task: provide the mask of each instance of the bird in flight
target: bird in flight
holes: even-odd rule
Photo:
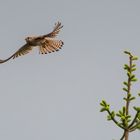
[[[38,47],[39,49],[39,53],[41,54],[45,54],[57,51],[62,48],[63,44],[64,44],[62,40],[56,40],[55,38],[58,34],[59,33],[61,28],[63,27],[60,22],[56,22],[52,32],[49,33],[45,35],[38,36],[26,37],[25,39],[26,43],[12,55],[8,58],[4,60],[1,60],[0,58],[0,63],[2,63],[6,62],[12,58],[14,59],[22,55],[24,55],[30,52],[34,47]]]

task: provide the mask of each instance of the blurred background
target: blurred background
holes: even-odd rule
[[[140,1],[120,0],[82,0],[57,0],[23,0],[1,0],[0,3],[0,59],[4,59],[8,57],[12,54],[24,44],[26,36],[46,34],[52,31],[55,22],[60,21],[64,26],[58,37],[64,41],[64,47],[58,52],[45,55],[39,55],[39,51],[35,48],[31,53],[0,65],[0,126],[0,139],[5,140],[72,140],[91,140],[95,139],[99,140],[104,139],[108,140],[119,139],[122,135],[122,131],[111,122],[106,122],[106,113],[99,113],[100,107],[99,103],[102,99],[106,99],[111,105],[111,109],[119,110],[124,103],[122,99],[124,95],[122,82],[127,78],[123,69],[123,64],[128,62],[128,57],[122,52],[125,50],[131,51],[132,53],[140,58]],[[130,139],[139,140],[140,135],[138,131],[130,134]],[[140,91],[140,81],[133,86],[134,95]],[[140,80],[140,59],[137,63],[138,71],[135,73]],[[140,105],[139,98],[134,105]]]

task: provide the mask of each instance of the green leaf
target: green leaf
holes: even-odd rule
[[[129,92],[127,96],[128,96],[129,99],[132,95],[130,93]]]
[[[130,79],[134,79],[135,77],[135,75],[131,75],[130,78]]]
[[[103,105],[104,104],[107,104],[105,100],[102,100]]]
[[[128,89],[124,87],[123,90],[126,92],[128,92]]]
[[[124,66],[124,70],[128,70],[129,72],[130,68],[126,63]]]
[[[116,117],[115,116],[115,112],[113,110],[111,113],[112,118]]]
[[[137,118],[140,120],[140,113],[139,113]]]
[[[132,64],[132,68],[134,68],[136,65],[137,64]]]
[[[140,122],[139,120],[137,123],[138,124],[139,124],[138,126],[137,124],[137,129],[140,130],[140,124],[139,125]]]
[[[131,115],[127,115],[126,118],[127,119],[131,118]]]
[[[110,105],[107,105],[106,108],[106,110],[109,110],[110,109]]]
[[[139,80],[136,78],[131,79],[132,82],[135,82]]]
[[[106,101],[104,100],[102,100],[100,104],[101,106],[106,107],[107,105]]]
[[[137,58],[136,56],[131,59],[133,60],[138,60],[138,56]]]
[[[116,112],[116,116],[121,117],[121,114],[117,113]]]
[[[106,109],[106,108],[101,108],[100,112],[108,111]]]
[[[128,87],[128,82],[125,81],[122,83]]]
[[[99,104],[101,105],[104,106],[108,105],[107,104],[105,100],[101,100],[103,101]]]
[[[121,110],[120,111],[119,109],[119,113],[122,117],[123,113]]]
[[[112,120],[111,116],[109,115],[108,114],[107,119],[108,121]]]
[[[123,110],[123,114],[125,114],[126,110],[126,109],[123,105],[122,112]]]
[[[140,125],[139,126],[138,124],[137,129],[140,130]]]
[[[130,78],[131,77],[131,73],[129,72],[127,72],[127,76]]]
[[[134,107],[136,106],[132,107],[135,109],[133,110],[137,110],[135,111],[140,112],[140,107]]]
[[[132,97],[128,99],[130,100],[128,101],[131,101],[135,99],[136,99],[136,97]]]
[[[124,121],[125,120],[125,116],[121,116],[121,120]]]
[[[130,55],[131,57],[131,53],[127,51],[124,51],[124,53]]]
[[[100,105],[103,106],[105,105],[101,102]]]
[[[127,119],[128,124],[130,121],[131,123],[131,119]]]
[[[137,111],[137,107],[134,106],[133,108],[136,112]]]
[[[137,70],[135,69],[137,68],[132,68],[131,70],[132,72]]]
[[[124,97],[123,99],[126,101],[127,101],[127,98]]]

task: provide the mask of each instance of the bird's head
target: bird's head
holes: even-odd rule
[[[33,41],[33,37],[26,37],[25,39],[27,43],[29,43]]]

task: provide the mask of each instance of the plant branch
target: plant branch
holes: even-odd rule
[[[129,71],[128,80],[128,87],[127,94],[126,107],[126,116],[130,115],[129,114],[129,105],[130,103],[129,96],[131,89],[131,79],[132,69],[131,71],[132,67],[132,59],[133,57],[130,53],[129,55],[129,68],[128,73]],[[129,135],[129,131],[127,130],[125,130],[124,133],[125,140],[128,140]]]
[[[129,131],[130,132],[132,132],[137,129],[137,128],[140,124],[140,120],[138,123],[137,121],[137,124],[130,128]]]
[[[107,111],[111,118],[114,123],[121,128],[125,130],[126,128],[119,124],[115,118],[111,116],[113,115],[111,113],[108,109]]]
[[[135,123],[137,118],[139,114],[139,112],[138,110],[132,122],[128,127],[129,128],[131,128],[134,124]]]
[[[133,107],[136,112],[136,113],[133,119],[129,111],[130,109],[130,105],[131,101],[135,99],[137,97],[132,96],[131,91],[131,87],[133,83],[137,81],[137,79],[133,73],[135,70],[136,72],[136,64],[132,62],[135,62],[133,61],[138,60],[138,57],[134,56],[129,52],[128,51],[124,51],[124,53],[128,55],[129,59],[129,63],[124,65],[124,70],[126,70],[127,76],[127,80],[123,82],[124,86],[123,89],[125,93],[126,93],[124,98],[123,98],[125,101],[125,105],[122,107],[123,108],[116,113],[114,112],[116,111],[110,111],[110,105],[105,102],[107,101],[103,100],[102,101],[100,104],[102,107],[100,111],[101,112],[107,111],[108,114],[107,119],[108,121],[112,121],[114,122],[116,126],[121,127],[119,128],[123,129],[123,134],[120,139],[121,140],[128,140],[129,138],[129,133],[135,131],[136,129],[140,129],[140,107]],[[116,116],[120,118],[120,121],[116,119]],[[140,94],[139,95],[140,97]]]
[[[124,140],[123,139],[125,135],[125,131],[124,131],[123,135],[120,140]]]
[[[129,107],[130,101],[129,100],[129,96],[131,89],[131,79],[132,78],[128,77],[128,89],[127,94],[126,107],[126,115],[130,114],[129,113]],[[133,56],[131,55],[130,55],[129,59],[129,63],[130,71],[129,69],[130,75],[132,74],[131,70],[132,66],[132,60]]]

